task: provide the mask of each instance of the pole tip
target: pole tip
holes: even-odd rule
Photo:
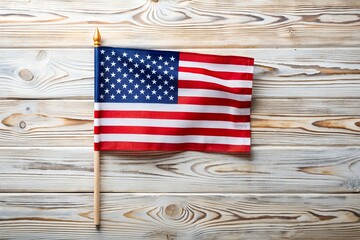
[[[98,28],[96,28],[93,38],[95,48],[96,47],[100,46],[101,38],[100,32]]]

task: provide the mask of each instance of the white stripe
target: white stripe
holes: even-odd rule
[[[181,61],[183,60],[179,61],[179,66],[182,67],[201,68],[210,70],[214,71],[227,72],[248,73],[253,73],[255,67],[251,66],[242,65],[228,64],[208,63],[203,62],[189,61]]]
[[[218,121],[192,120],[185,120],[163,119],[158,119],[136,118],[94,118],[94,126],[128,126],[151,127],[162,127],[167,128],[165,127],[184,128],[201,128],[222,129],[245,130],[250,130],[250,122],[240,122]]]
[[[233,115],[250,115],[250,108],[243,108],[241,109],[233,107],[223,106],[201,105],[181,104],[173,104],[151,103],[140,103],[142,104],[134,103],[100,103],[94,102],[94,110],[107,110],[111,111],[112,110],[117,111],[115,110],[132,111],[152,111],[175,112],[183,112],[206,113],[221,113]]]
[[[178,94],[179,96],[194,97],[209,97],[220,98],[231,99],[239,101],[251,101],[251,95],[247,95],[235,94],[222,91],[213,90],[201,89],[187,89],[179,88]]]
[[[129,142],[137,142],[160,143],[192,143],[215,144],[221,144],[242,145],[250,145],[250,138],[229,137],[217,136],[216,137],[212,136],[187,135],[183,136],[156,135],[140,134],[100,134],[95,136],[95,143],[102,142],[118,142],[122,141]]]
[[[214,83],[222,85],[227,87],[238,88],[242,88],[240,87],[247,88],[252,88],[252,81],[242,80],[225,80],[218,78],[202,74],[183,72],[179,72],[179,81],[183,80],[198,81]]]

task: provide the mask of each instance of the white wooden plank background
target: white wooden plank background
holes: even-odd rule
[[[37,0],[28,1],[18,0],[2,0],[0,32],[3,34],[0,40],[1,46],[40,47],[46,46],[55,47],[88,47],[93,44],[91,36],[95,26],[101,25],[105,44],[119,44],[123,46],[166,47],[176,48],[183,47],[211,48],[236,47],[293,47],[353,46],[357,47],[360,39],[358,32],[360,1],[326,0],[320,1],[312,0],[307,1],[297,0],[292,1],[282,0],[227,1],[211,0],[154,0],[110,1],[102,0],[75,1],[51,0],[47,1]]]
[[[300,195],[278,194],[210,194],[132,194],[106,193],[102,195],[102,209],[103,227],[100,232],[95,230],[92,223],[92,194],[26,194],[0,194],[1,200],[0,207],[6,209],[1,218],[2,229],[0,233],[3,239],[30,239],[94,239],[179,239],[183,240],[194,239],[321,239],[357,239],[360,233],[359,222],[359,208],[353,205],[360,201],[359,195],[345,194],[304,194]]]
[[[336,0],[315,1],[257,0],[253,1],[183,0],[85,1],[43,0],[0,0],[0,239],[359,239],[360,231],[360,34],[360,2]],[[251,154],[216,154],[193,152],[107,152],[102,154],[102,227],[99,232],[93,228],[92,191],[93,66],[92,35],[96,26],[100,27],[104,45],[242,55],[255,58],[254,93],[251,124],[254,147]]]

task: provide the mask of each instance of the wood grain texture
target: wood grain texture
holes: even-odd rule
[[[341,100],[326,100],[310,99],[304,100],[294,99],[285,101],[281,99],[257,99],[252,109],[251,115],[252,141],[253,145],[284,146],[360,146],[360,107],[357,99]],[[0,147],[39,146],[57,147],[61,146],[88,147],[93,146],[93,102],[84,100],[18,100],[8,100],[0,102]],[[298,108],[304,109],[308,106],[308,114],[302,115]],[[336,113],[335,105],[340,107],[339,114]],[[262,106],[258,113],[257,106]],[[292,109],[289,105],[298,106]],[[269,106],[268,110],[263,106]],[[343,115],[345,110],[347,114]]]
[[[255,57],[254,97],[280,98],[360,98],[360,48],[341,49],[183,49],[183,50],[203,53],[241,55]],[[46,49],[25,50],[21,49],[1,49],[0,53],[2,57],[0,61],[0,90],[0,98],[45,99],[93,99],[93,50],[65,49],[52,50]]]
[[[0,5],[0,31],[3,35],[0,39],[0,47],[92,47],[92,34],[96,26],[99,26],[104,37],[104,44],[120,44],[124,46],[139,47],[169,47],[173,48],[186,47],[214,48],[233,47],[289,47],[359,46],[360,34],[358,30],[360,23],[360,3],[356,1],[324,0],[320,2],[315,0],[303,2],[299,1],[274,0],[268,1],[258,0],[249,2],[241,1],[198,0],[194,1],[182,0],[144,0],[130,1],[126,3],[113,1],[99,0],[93,0],[84,2],[55,0],[44,2],[40,0],[28,1],[17,1],[1,0]]]
[[[236,154],[230,155],[193,152],[153,152],[149,153],[113,152],[101,152],[101,192],[158,192],[165,193],[170,192],[239,193],[319,193],[353,193],[360,192],[360,147],[339,148],[313,147],[298,147],[294,148],[274,147],[253,147],[252,155]],[[93,192],[93,165],[92,160],[93,148],[25,148],[0,149],[0,192]]]
[[[223,195],[219,194],[210,195],[138,194],[102,194],[102,226],[101,231],[97,232],[92,225],[93,212],[92,207],[92,194],[0,194],[0,209],[7,209],[0,217],[0,237],[4,239],[98,239],[177,239],[182,240],[205,239],[327,239],[339,240],[339,236],[344,239],[358,239],[360,232],[360,195],[347,194],[335,195],[308,194],[304,195],[242,194]]]
[[[232,1],[206,0],[136,0],[128,1],[0,0],[0,239],[182,239],[186,240],[245,239],[307,239],[354,240],[360,237],[360,43],[360,2],[352,0],[295,1],[277,0]],[[92,36],[96,26],[100,28],[104,45],[141,48],[187,51],[225,55],[241,55],[255,58],[255,70],[251,125],[253,145],[251,154],[215,154],[196,152],[103,152],[101,160],[102,220],[102,231],[96,231],[93,225],[93,81],[93,47]]]

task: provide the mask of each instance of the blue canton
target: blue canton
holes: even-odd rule
[[[179,52],[159,51],[115,48],[105,47],[100,47],[95,49],[98,63],[97,74],[97,79],[95,99],[96,102],[115,102],[138,103],[153,103],[176,104],[178,97],[178,74]]]

